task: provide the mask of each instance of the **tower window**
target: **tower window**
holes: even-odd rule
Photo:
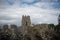
[[[27,21],[26,24],[27,26]]]

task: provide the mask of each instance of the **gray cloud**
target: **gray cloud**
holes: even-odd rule
[[[38,24],[37,23],[53,23],[53,24],[58,24],[58,16],[60,14],[60,9],[59,8],[60,8],[60,6],[58,5],[59,3],[57,3],[58,2],[58,0],[51,0],[51,1],[50,0],[48,1],[48,0],[45,1],[45,0],[41,0],[40,2],[36,1],[37,2],[32,5],[33,1],[35,1],[35,0],[23,0],[24,2],[28,2],[31,3],[31,5],[27,5],[26,3],[22,4],[21,0],[9,0],[7,1],[7,0],[0,0],[0,23],[7,23],[7,24],[17,24],[17,25],[21,25],[22,15],[29,15],[31,18],[32,23]],[[58,7],[55,6],[58,5]],[[51,1],[53,1],[52,3]],[[56,3],[54,3],[56,1]],[[54,7],[53,5],[55,5]],[[43,1],[41,2],[41,1]],[[51,3],[50,2],[51,2]],[[55,7],[56,7],[56,8]]]

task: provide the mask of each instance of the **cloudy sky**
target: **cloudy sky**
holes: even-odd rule
[[[46,23],[49,23],[58,24],[58,16],[60,13],[60,1],[58,0],[0,0],[0,24],[14,24],[21,25],[21,21],[22,15],[29,15],[31,19],[32,24]]]

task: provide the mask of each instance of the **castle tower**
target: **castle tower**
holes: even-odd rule
[[[30,17],[31,16],[24,16],[23,14],[22,19],[22,24],[21,31],[23,35],[24,33],[24,35],[28,33],[28,29],[31,24]]]
[[[22,19],[22,26],[30,26],[31,25],[30,16],[24,16],[23,14]]]
[[[59,14],[58,21],[59,26],[60,24],[60,16]]]

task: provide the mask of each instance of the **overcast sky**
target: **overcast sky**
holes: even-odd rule
[[[21,21],[22,15],[29,15],[31,19],[32,24],[46,23],[49,23],[58,24],[58,16],[60,13],[60,1],[58,0],[0,0],[0,24],[14,24],[21,25]]]

